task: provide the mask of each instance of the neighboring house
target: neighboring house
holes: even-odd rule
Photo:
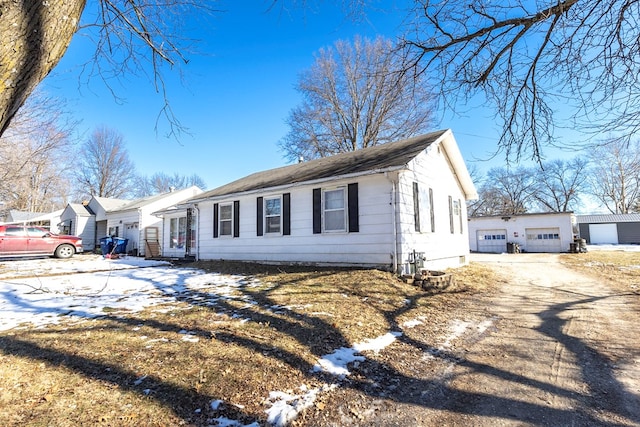
[[[5,214],[4,223],[11,224],[21,224],[28,225],[28,224],[41,226],[47,228],[53,233],[57,234],[61,232],[58,227],[58,223],[60,222],[60,217],[63,211],[64,210],[59,210],[52,212],[43,213],[37,212],[27,212],[15,210],[10,210]]]
[[[147,233],[155,233],[154,241],[161,237],[162,221],[156,216],[152,215],[153,212],[172,206],[202,193],[198,187],[193,186],[186,189],[178,190],[134,200],[113,199],[101,197],[93,197],[89,202],[82,204],[69,204],[65,209],[61,218],[61,226],[66,229],[74,230],[73,234],[83,237],[83,245],[86,252],[92,251],[100,247],[100,239],[106,237],[120,237],[128,240],[126,252],[142,256],[146,254],[145,241]]]
[[[71,203],[66,206],[61,215],[59,226],[62,234],[75,235],[83,238],[83,251],[90,252],[95,249],[96,234],[96,226],[95,215],[86,204]]]
[[[173,257],[191,256],[198,259],[251,261],[269,263],[292,263],[318,265],[380,267],[403,273],[410,273],[413,251],[424,256],[425,268],[440,269],[463,265],[468,261],[469,246],[465,201],[478,197],[451,130],[444,130],[404,140],[256,173],[202,194],[173,209],[157,213],[164,218],[163,255]]]
[[[564,213],[538,213],[515,215],[506,215],[475,217],[469,218],[469,244],[472,252],[479,252],[500,253],[507,252],[507,243],[519,244],[520,249],[525,252],[549,252],[556,253],[569,251],[570,244],[574,242],[574,233],[573,228],[574,216],[572,212]]]
[[[147,248],[146,241],[152,237],[154,241],[159,241],[162,237],[162,220],[152,213],[173,206],[202,193],[201,189],[195,185],[185,189],[172,191],[132,201],[113,209],[106,210],[106,234],[102,236],[116,236],[129,240],[126,249],[127,253],[143,256],[147,255]],[[159,253],[149,254],[156,257]]]
[[[640,214],[635,213],[631,214],[610,214],[588,215],[577,215],[576,220],[580,237],[584,239],[590,244],[640,244]]]
[[[93,196],[91,200],[81,205],[75,204],[70,204],[65,208],[61,217],[60,227],[63,229],[74,229],[74,234],[83,237],[83,247],[85,252],[90,252],[100,247],[99,239],[103,237],[107,236],[107,212],[118,208],[132,202],[128,200],[115,199]],[[89,217],[86,216],[88,212]]]

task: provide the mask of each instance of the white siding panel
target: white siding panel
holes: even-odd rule
[[[517,243],[523,252],[534,252],[543,250],[537,241],[527,238],[528,230],[535,230],[537,235],[538,230],[548,230],[541,234],[557,233],[559,238],[549,239],[554,242],[548,242],[544,249],[545,252],[561,252],[569,250],[569,245],[573,240],[572,213],[543,213],[539,214],[511,215],[471,218],[469,222],[470,236],[470,250],[479,252],[478,242],[476,237],[479,230],[506,229],[506,239],[507,243]]]
[[[308,186],[299,186],[277,192],[267,192],[229,199],[220,202],[240,201],[240,238],[224,237],[213,238],[213,202],[200,203],[199,242],[199,259],[222,259],[267,262],[309,263],[318,264],[324,263],[354,265],[378,265],[390,266],[393,249],[391,205],[391,182],[382,175],[375,175],[332,183],[331,186],[344,185],[355,182],[359,182],[359,232],[313,234],[313,205],[312,190],[322,185]],[[256,198],[282,194],[289,191],[291,198],[291,234],[287,236],[256,236]]]
[[[444,150],[436,146],[432,146],[409,163],[409,170],[400,173],[398,193],[398,210],[399,220],[398,231],[400,238],[398,253],[399,261],[407,267],[409,256],[414,250],[425,254],[425,268],[439,269],[458,266],[466,263],[469,252],[469,244],[465,197],[452,171]],[[428,189],[432,189],[435,230],[431,232],[431,218],[429,206],[421,206],[428,200],[421,200],[420,211],[420,232],[415,231],[413,199],[413,182],[418,182],[418,187],[428,196]],[[449,201],[450,195],[454,201],[460,201],[459,215],[453,217],[454,233],[451,232]]]

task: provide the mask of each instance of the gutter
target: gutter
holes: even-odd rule
[[[387,179],[391,182],[392,186],[391,198],[392,214],[392,228],[393,244],[391,253],[392,259],[393,273],[397,275],[399,266],[398,263],[398,251],[397,218],[397,212],[396,208],[397,202],[397,189],[396,180],[392,178],[388,172],[383,173]]]

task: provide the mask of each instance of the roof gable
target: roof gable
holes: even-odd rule
[[[199,195],[196,199],[203,199],[237,193],[258,190],[285,185],[375,171],[381,171],[404,167],[421,152],[435,142],[445,134],[448,130],[441,130],[396,142],[388,143],[332,156],[308,161],[255,173]]]

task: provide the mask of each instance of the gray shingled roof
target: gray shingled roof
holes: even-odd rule
[[[576,223],[607,223],[630,222],[640,222],[640,214],[636,213],[630,214],[604,214],[582,215],[576,215]]]
[[[404,166],[444,134],[447,130],[442,130],[392,143],[384,144],[351,152],[338,154],[333,156],[308,161],[256,173],[204,193],[197,196],[197,199],[203,199],[291,184],[378,170],[386,170]]]

